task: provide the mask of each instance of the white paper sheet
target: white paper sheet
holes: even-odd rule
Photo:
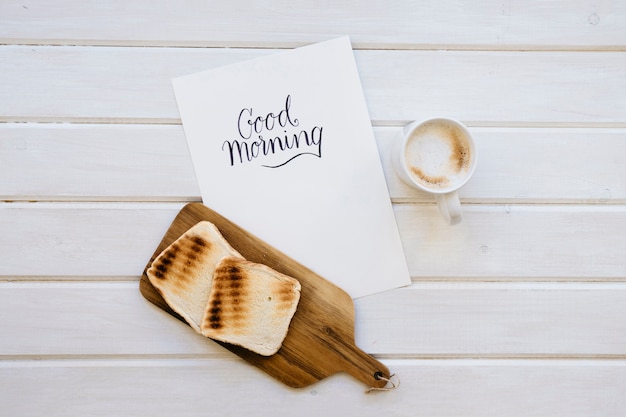
[[[174,79],[173,84],[185,132],[204,204],[340,287],[355,298],[410,284],[410,279],[349,38],[336,39]]]

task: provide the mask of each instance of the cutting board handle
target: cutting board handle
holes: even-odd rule
[[[347,373],[370,387],[377,388],[384,388],[391,376],[388,368],[376,359],[360,349],[356,345],[352,345],[349,352],[343,356],[342,371]]]

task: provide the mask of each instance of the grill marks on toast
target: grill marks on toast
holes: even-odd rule
[[[200,333],[200,327],[211,287],[213,274],[217,264],[223,257],[242,257],[226,240],[221,234],[215,225],[207,221],[200,221],[168,246],[155,258],[146,273],[151,283],[171,308],[182,317],[196,332]]]
[[[294,278],[283,274],[265,265],[233,257],[225,257],[218,264],[214,272],[211,290],[201,326],[201,333],[205,336],[219,341],[241,346],[264,356],[270,356],[277,352],[286,336],[292,318],[295,313],[299,301],[301,287],[299,282]]]
[[[212,329],[217,330],[224,328],[226,324],[236,331],[241,327],[243,322],[246,318],[247,312],[244,301],[247,296],[247,286],[249,279],[245,273],[237,266],[229,265],[224,265],[216,269],[213,278],[213,291],[208,312],[205,316],[205,321],[204,325]]]
[[[158,280],[169,280],[173,286],[172,289],[178,292],[182,291],[188,287],[188,283],[201,267],[212,246],[211,242],[199,236],[194,236],[189,239],[181,239],[170,246],[168,250],[163,252],[163,256],[159,257],[152,265],[152,273]]]
[[[292,318],[295,313],[300,297],[300,283],[294,278],[283,274],[265,265],[245,260],[224,238],[214,224],[202,220],[173,242],[155,258],[147,272],[150,282],[172,309],[177,313],[197,332],[212,339],[241,346],[261,355],[270,356],[277,352],[286,336]]]

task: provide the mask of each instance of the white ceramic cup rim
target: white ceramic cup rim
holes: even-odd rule
[[[440,117],[436,117],[414,122],[406,126],[403,131],[401,159],[402,169],[406,172],[405,176],[410,179],[412,185],[426,192],[433,194],[447,194],[458,190],[466,184],[473,175],[477,164],[477,157],[475,145],[473,138],[466,126],[457,120],[450,118]],[[455,126],[465,135],[469,143],[472,157],[469,169],[464,174],[464,178],[450,186],[445,188],[436,186],[429,187],[415,180],[408,174],[409,170],[407,166],[405,157],[406,153],[406,148],[413,132],[426,123],[441,123]]]

